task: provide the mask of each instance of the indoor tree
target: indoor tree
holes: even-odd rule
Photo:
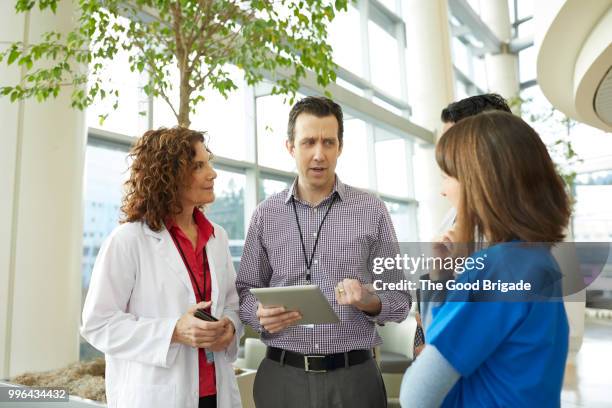
[[[72,85],[71,106],[82,110],[99,99],[112,98],[116,109],[121,91],[103,80],[102,71],[122,51],[130,53],[129,62],[131,71],[146,72],[149,78],[143,90],[147,95],[163,99],[171,108],[179,125],[189,127],[191,114],[204,97],[204,90],[215,90],[225,96],[237,87],[227,69],[233,65],[241,70],[247,83],[251,85],[258,83],[267,75],[273,80],[272,94],[285,94],[293,98],[299,87],[299,81],[309,71],[313,72],[319,85],[324,87],[336,79],[331,47],[327,43],[327,26],[338,11],[346,9],[347,0],[15,0],[16,12],[27,12],[36,7],[43,12],[55,13],[60,1],[73,1],[78,21],[69,33],[45,32],[38,43],[14,42],[0,52],[0,62],[22,66],[26,72],[19,84],[0,87],[0,95],[8,96],[13,101],[32,97],[40,101],[57,96],[63,86]],[[170,70],[178,70],[178,81],[173,81]],[[178,102],[172,100],[171,94],[178,91]]]

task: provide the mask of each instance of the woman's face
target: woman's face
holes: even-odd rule
[[[448,175],[443,172],[442,174],[443,178],[442,182],[441,195],[448,199],[453,207],[457,209],[458,208],[460,192],[460,185],[459,181],[455,178]]]
[[[215,197],[214,192],[214,179],[218,176],[212,166],[210,154],[206,149],[202,142],[198,142],[194,147],[196,153],[193,162],[192,172],[187,183],[188,186],[181,192],[181,198],[184,205],[194,206],[198,206],[214,202]]]

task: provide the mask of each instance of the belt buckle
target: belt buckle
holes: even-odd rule
[[[328,371],[326,370],[314,370],[310,369],[309,364],[309,358],[318,358],[322,359],[326,357],[325,356],[319,355],[304,355],[304,364],[305,370],[306,372],[325,373]]]

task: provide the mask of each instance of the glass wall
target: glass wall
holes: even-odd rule
[[[369,174],[370,174],[368,150],[368,132],[367,123],[363,120],[353,118],[344,121],[344,133],[342,153],[337,165],[337,173],[341,180],[346,183],[357,187],[370,188],[370,183]]]
[[[576,179],[576,183],[574,189],[576,201],[574,207],[573,230],[575,240],[582,242],[608,242],[612,241],[612,208],[609,203],[612,203],[612,170],[605,170],[579,174]]]
[[[478,32],[467,24],[451,14],[449,16],[449,24],[452,37],[451,40],[451,53],[455,78],[455,99],[458,100],[473,95],[486,92],[488,88],[486,68],[484,58],[483,45],[482,41],[478,38]],[[474,12],[479,13],[480,3],[475,0],[466,3],[467,6],[471,6]]]
[[[291,107],[286,97],[278,95],[264,95],[256,98],[256,104],[257,144],[257,151],[258,163],[263,166],[291,172],[295,170],[295,164],[292,158],[288,153],[285,143],[287,136],[287,125],[288,117]],[[303,95],[298,95],[297,98],[303,97]]]
[[[85,194],[84,228],[83,233],[82,286],[85,291],[88,287],[91,273],[95,259],[103,241],[118,224],[122,194],[122,184],[127,178],[126,148],[122,145],[107,143],[93,142],[87,145],[85,167],[86,174],[84,190]]]

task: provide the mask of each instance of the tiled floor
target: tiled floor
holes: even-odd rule
[[[582,346],[576,357],[576,366],[567,366],[562,396],[562,408],[582,407],[595,408],[612,407],[612,320],[587,318],[585,324],[585,333]]]

